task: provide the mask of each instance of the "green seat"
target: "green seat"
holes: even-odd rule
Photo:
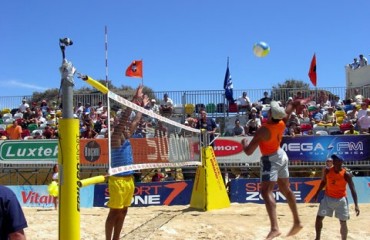
[[[216,105],[214,103],[210,103],[206,105],[206,109],[207,113],[214,113],[216,110]]]
[[[1,117],[0,119],[0,124],[3,124],[4,122],[4,121]]]
[[[32,124],[32,123],[27,126],[27,127],[31,133],[33,130],[35,130],[39,127],[38,126],[37,124]]]

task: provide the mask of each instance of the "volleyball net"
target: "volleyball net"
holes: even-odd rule
[[[149,106],[142,107],[126,99],[111,91],[106,87],[97,81],[88,76],[80,76],[83,80],[107,96],[108,118],[109,119],[115,119],[113,122],[108,120],[108,133],[117,124],[122,114],[130,113],[129,117],[132,122],[137,115],[141,115],[136,128],[132,133],[130,140],[132,150],[133,164],[117,167],[111,167],[111,162],[109,158],[109,175],[113,175],[129,171],[136,170],[164,168],[175,168],[187,166],[194,166],[201,165],[200,154],[200,130],[188,126],[181,123],[182,119],[177,120],[172,120],[157,113],[151,110]],[[110,104],[120,105],[118,111],[110,111]],[[110,144],[110,134],[108,134],[108,140],[109,152],[111,151]]]

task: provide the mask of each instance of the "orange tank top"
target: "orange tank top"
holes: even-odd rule
[[[325,192],[327,196],[334,198],[341,198],[346,196],[346,189],[347,181],[346,181],[344,176],[347,170],[343,169],[338,173],[335,173],[334,168],[333,166],[332,169],[331,167],[326,175],[326,179],[327,183],[326,182]]]
[[[276,152],[280,147],[281,140],[286,127],[284,121],[280,121],[277,123],[267,123],[263,126],[267,128],[270,132],[270,139],[265,141],[260,141],[259,146],[261,152],[263,156],[268,155],[270,155]]]

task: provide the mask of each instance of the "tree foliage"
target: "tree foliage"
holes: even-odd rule
[[[290,97],[291,97],[295,96],[298,91],[302,92],[303,96],[307,97],[309,96],[311,91],[310,90],[309,84],[304,82],[300,80],[288,79],[283,83],[279,83],[275,86],[272,87],[272,95],[274,99],[278,99],[284,101],[285,101]]]

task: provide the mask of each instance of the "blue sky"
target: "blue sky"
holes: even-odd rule
[[[156,91],[209,90],[222,90],[228,56],[230,60],[230,69],[235,89],[265,89],[291,78],[311,83],[307,75],[312,55],[316,53],[317,63],[318,87],[337,87],[345,86],[345,66],[361,53],[369,58],[370,50],[370,32],[368,28],[370,21],[370,0],[359,0],[354,2],[335,0],[287,1],[203,0],[110,1],[83,0],[45,1],[38,0],[28,1],[15,1],[3,1],[0,10],[0,81],[2,85],[0,96],[15,96],[30,95],[36,91],[41,92],[49,88],[60,88],[60,74],[58,69],[62,59],[58,41],[62,37],[70,37],[75,44],[67,49],[67,59],[72,61],[78,72],[89,75],[96,79],[105,79],[105,70],[104,27],[108,27],[108,56],[109,78],[115,86],[127,85],[135,87],[140,83],[140,79],[125,77],[125,70],[132,60],[144,60],[144,84]],[[266,58],[258,58],[253,55],[252,49],[253,43],[264,40],[271,46],[271,52]],[[75,90],[87,85],[79,79],[75,78]]]

